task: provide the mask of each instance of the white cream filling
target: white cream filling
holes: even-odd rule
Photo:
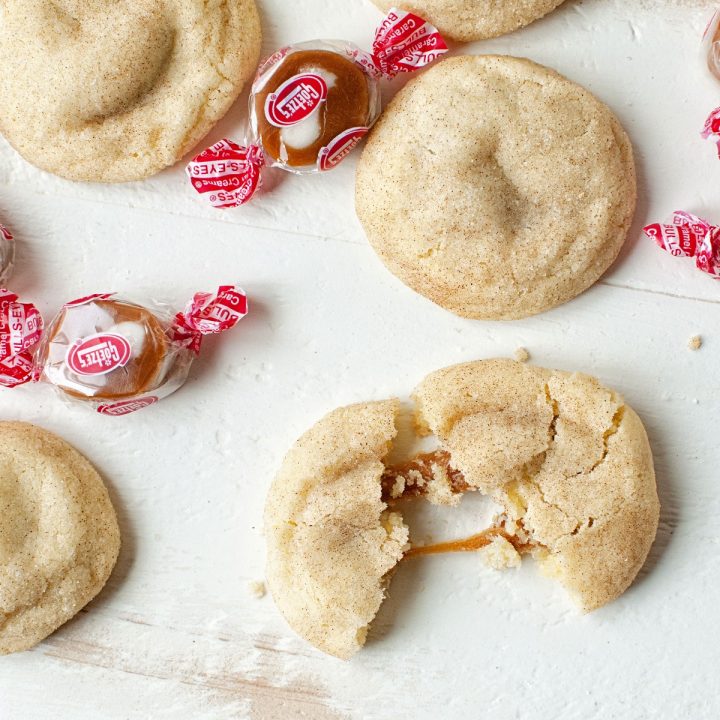
[[[130,357],[134,358],[138,356],[142,353],[146,343],[147,329],[143,324],[134,322],[126,321],[110,326],[106,332],[109,334],[115,334],[124,337],[130,345],[131,351]]]
[[[281,138],[282,144],[290,148],[301,150],[311,146],[317,142],[322,133],[320,107],[309,116],[297,124],[281,128]],[[337,76],[321,68],[311,66],[302,68],[301,72],[319,75],[324,79],[329,90],[335,86]]]

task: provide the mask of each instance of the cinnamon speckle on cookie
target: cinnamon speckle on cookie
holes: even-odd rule
[[[502,56],[462,56],[444,60],[406,85],[390,104],[371,133],[357,169],[356,210],[371,244],[386,267],[410,288],[462,317],[481,319],[517,319],[534,315],[569,301],[596,282],[616,258],[625,241],[636,206],[635,168],[630,140],[611,111],[586,90],[551,70],[525,59]]]
[[[59,437],[30,424],[17,422],[0,422],[0,581],[0,655],[30,649],[75,615],[101,591],[114,567],[120,547],[120,535],[115,513],[103,482],[89,462]]]
[[[5,0],[0,8],[0,131],[25,159],[44,170],[73,180],[111,182],[136,180],[153,174],[172,164],[193,148],[228,110],[255,69],[260,49],[261,27],[254,0],[228,0],[222,3],[199,0],[32,0]]]
[[[500,36],[525,26],[542,17],[563,3],[564,0],[402,0],[373,0],[378,7],[386,11],[395,6],[416,13],[435,25],[447,37],[466,42]]]

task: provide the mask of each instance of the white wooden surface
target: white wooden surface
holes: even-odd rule
[[[653,247],[639,229],[681,207],[720,222],[720,166],[712,146],[697,137],[707,112],[720,101],[720,85],[704,73],[697,43],[713,4],[696,0],[571,0],[551,17],[509,37],[456,49],[460,52],[502,52],[529,56],[588,86],[616,110],[636,145],[642,193],[637,221],[622,257],[605,279],[576,301],[535,319],[505,324],[463,321],[411,293],[383,269],[364,239],[352,209],[354,160],[322,178],[287,178],[250,208],[222,213],[206,207],[187,188],[181,165],[144,183],[106,187],[72,184],[34,170],[0,140],[0,216],[19,238],[19,266],[12,286],[50,312],[65,300],[87,292],[112,290],[183,304],[193,291],[239,280],[252,296],[252,313],[233,334],[207,344],[186,388],[154,407],[124,419],[103,418],[62,401],[48,387],[27,387],[0,395],[0,416],[34,421],[68,438],[98,466],[111,488],[123,530],[123,552],[107,589],[81,615],[31,652],[0,659],[0,720],[242,719],[263,720],[423,720],[479,718],[550,720],[682,717],[713,719],[719,716],[720,480],[718,476],[720,285]],[[522,344],[539,365],[588,371],[622,392],[645,420],[654,449],[663,510],[659,537],[638,583],[620,600],[591,616],[579,616],[558,586],[540,576],[530,562],[517,572],[492,573],[473,555],[426,558],[400,568],[364,651],[348,664],[323,656],[292,635],[269,598],[255,599],[246,586],[263,575],[262,507],[267,486],[289,444],[322,414],[340,404],[407,393],[428,371],[463,360],[508,354]],[[364,0],[262,0],[266,52],[288,41],[340,36],[367,46],[380,13]],[[477,528],[488,508],[470,498],[455,512],[423,509],[415,531],[440,540]],[[245,105],[241,101],[208,139],[241,135]],[[699,353],[687,351],[687,338],[700,332],[706,341]]]

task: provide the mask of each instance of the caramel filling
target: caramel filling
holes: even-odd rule
[[[309,50],[292,53],[281,62],[255,99],[255,110],[258,121],[258,128],[265,152],[275,160],[297,168],[313,166],[317,163],[320,150],[346,130],[367,125],[370,111],[370,92],[366,75],[354,62],[339,53],[329,51]],[[319,72],[333,78],[329,84],[327,99],[315,110],[311,119],[319,125],[317,137],[303,147],[293,147],[284,140],[282,128],[271,125],[265,113],[265,106],[268,96],[275,92],[287,81],[299,74]]]
[[[475,489],[466,481],[462,472],[452,466],[450,453],[444,450],[437,450],[432,452],[418,455],[410,461],[385,468],[381,481],[383,502],[391,503],[398,500],[422,497],[430,494],[434,484],[443,483],[449,486],[451,494],[460,495]],[[509,520],[501,519],[497,525],[467,538],[423,546],[415,546],[405,552],[404,559],[426,555],[462,552],[474,552],[490,545],[496,537],[501,537],[510,542],[518,553],[527,554],[539,546],[531,541],[521,522],[517,521],[513,532],[509,532],[507,528]]]
[[[462,539],[424,546],[414,546],[404,554],[404,558],[438,554],[462,552],[474,552],[490,545],[495,537],[501,537],[510,542],[519,554],[528,554],[537,546],[529,541],[523,541],[519,536],[510,534],[502,527],[491,527],[478,534]]]
[[[433,483],[438,482],[445,478],[449,485],[453,494],[463,494],[472,489],[466,482],[462,472],[452,467],[450,463],[451,457],[449,452],[442,450],[437,450],[432,452],[418,455],[413,459],[407,462],[386,468],[381,480],[382,488],[382,497],[385,502],[402,499],[427,495]]]
[[[99,299],[81,305],[66,307],[48,330],[47,341],[41,349],[39,356],[47,379],[68,394],[80,398],[92,398],[104,400],[123,400],[153,389],[161,374],[169,349],[164,327],[154,314],[142,307],[117,300],[103,300]],[[124,365],[101,375],[87,376],[76,374],[68,365],[66,359],[68,348],[84,338],[97,333],[116,332],[125,336],[126,330],[132,330],[130,358]]]

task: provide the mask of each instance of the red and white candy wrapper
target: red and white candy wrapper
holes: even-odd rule
[[[264,155],[257,146],[242,147],[226,138],[208,148],[194,158],[187,168],[193,186],[198,193],[206,196],[212,206],[218,208],[228,208],[240,206],[249,200],[262,185],[261,170],[265,163]]]
[[[223,333],[233,327],[248,313],[248,302],[245,293],[232,286],[221,286],[216,294],[204,292],[196,293],[192,300],[187,306],[184,312],[177,314],[171,327],[169,333],[173,342],[190,350],[195,354],[199,354],[202,338],[207,335]]]
[[[697,267],[702,271],[711,275],[716,279],[720,279],[720,227],[714,226],[701,218],[683,211],[676,211],[673,216],[670,224],[650,224],[643,229],[646,235],[655,241],[657,245],[674,256],[695,258]]]
[[[34,379],[35,369],[32,350],[39,341],[43,331],[43,321],[39,312],[32,304],[18,302],[18,296],[8,290],[0,289],[0,386],[15,387]]]
[[[15,242],[11,233],[6,227],[0,224],[0,286],[2,288],[12,273],[14,265],[15,251]]]
[[[438,30],[422,18],[410,12],[395,9],[391,9],[376,32],[371,54],[358,49],[353,57],[370,75],[392,78],[402,72],[412,72],[431,63],[449,50]]]
[[[34,306],[17,302],[17,296],[6,291],[0,296],[0,386],[12,387],[31,381],[48,382],[69,397],[89,403],[101,414],[119,416],[142,409],[169,395],[183,385],[205,335],[221,333],[234,327],[248,312],[247,297],[243,291],[233,286],[221,286],[216,293],[197,293],[183,312],[173,315],[158,309],[151,310],[110,293],[95,294],[66,303],[44,332],[42,319]]]
[[[377,120],[381,111],[379,80],[423,68],[449,50],[437,29],[413,13],[392,9],[377,30],[371,52],[365,52],[350,42],[319,40],[284,47],[275,53],[260,66],[251,90],[248,140],[245,147],[226,139],[208,148],[189,163],[187,172],[196,191],[205,196],[213,207],[226,208],[239,206],[249,201],[261,186],[261,173],[265,164],[297,174],[310,174],[331,170],[349,155]]]
[[[718,155],[720,158],[720,106],[712,111],[706,121],[701,134],[704,139],[712,139],[716,144],[718,148]]]

